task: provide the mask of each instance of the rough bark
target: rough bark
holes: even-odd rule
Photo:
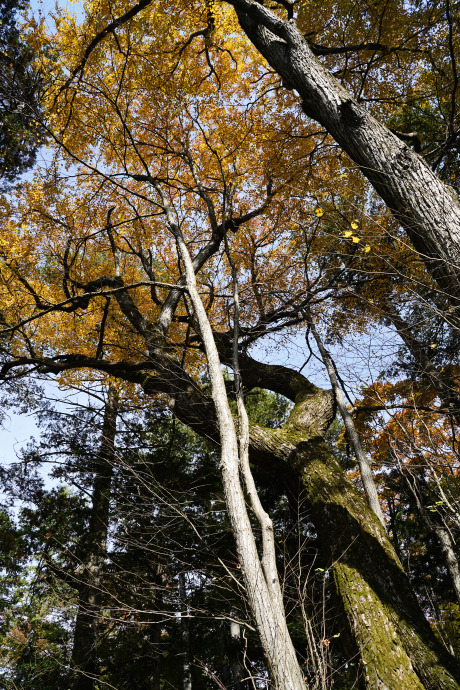
[[[240,352],[240,368],[245,388],[260,387],[288,396],[295,404],[287,423],[280,429],[267,429],[250,424],[250,456],[252,461],[273,469],[274,473],[295,471],[301,473],[313,508],[313,518],[321,539],[324,558],[329,558],[335,571],[339,590],[360,655],[366,662],[368,688],[395,690],[405,687],[421,687],[431,690],[460,688],[460,672],[457,662],[448,655],[429,627],[381,525],[357,490],[349,481],[321,439],[335,416],[334,393],[317,388],[298,372],[282,366],[262,364]],[[205,437],[220,443],[216,409],[188,373],[162,351],[152,350],[152,360],[143,366],[120,363],[111,364],[79,358],[63,362],[45,361],[46,369],[54,372],[87,365],[143,385],[146,393],[164,392],[174,400],[174,411],[180,420]],[[254,613],[264,629],[277,630],[270,612],[268,588],[264,585],[264,575],[252,537],[246,514],[237,532],[239,554],[245,549],[250,582],[257,582],[258,588],[249,590]],[[226,490],[230,495],[229,513],[234,516],[246,510],[237,473],[225,456],[222,468]],[[402,668],[407,675],[406,685],[401,685],[401,672],[389,673],[387,664],[378,650],[385,647],[394,663],[392,668]],[[217,338],[222,361],[231,365],[233,352],[226,338],[222,336]],[[273,645],[282,636],[264,637],[261,633],[262,645]],[[234,423],[231,417],[224,417],[228,428]],[[237,445],[233,427],[233,454]],[[268,658],[277,658],[276,653],[268,652]],[[158,376],[151,376],[152,368],[158,372]],[[283,667],[286,659],[283,655],[280,663]],[[385,678],[386,686],[381,684],[381,678]]]
[[[110,490],[113,473],[115,454],[114,444],[116,431],[117,403],[115,388],[109,388],[104,413],[101,444],[93,487],[91,515],[85,550],[84,565],[78,599],[78,610],[75,627],[72,654],[72,663],[76,673],[74,690],[93,690],[98,673],[97,664],[97,651],[99,632],[98,627],[106,552],[110,497]]]
[[[344,609],[360,653],[366,687],[393,690],[400,688],[459,688],[459,669],[435,638],[415,598],[409,582],[381,525],[334,458],[328,447],[321,439],[298,445],[295,455],[296,466],[303,474],[304,485],[313,513],[314,522],[318,529],[324,558],[329,562]]]
[[[460,298],[460,205],[454,191],[440,180],[419,155],[412,150],[387,128],[372,117],[331,74],[317,59],[293,20],[283,21],[269,10],[252,0],[227,0],[236,10],[241,26],[249,38],[275,71],[281,76],[286,87],[298,91],[304,112],[323,126],[358,166],[407,232],[411,241],[440,287],[458,305]]]
[[[284,467],[301,474],[306,494],[312,508],[312,518],[319,534],[323,557],[333,570],[338,592],[362,661],[363,672],[367,688],[398,690],[402,688],[423,688],[429,690],[460,687],[460,668],[436,639],[417,602],[410,584],[384,529],[361,495],[338,464],[322,437],[335,415],[334,397],[331,391],[325,391],[314,386],[299,373],[285,367],[262,364],[247,356],[240,355],[240,363],[245,387],[260,386],[285,395],[296,403],[284,428],[272,430],[251,425],[250,448],[253,460],[274,466]],[[224,343],[220,342],[222,357],[226,360]]]

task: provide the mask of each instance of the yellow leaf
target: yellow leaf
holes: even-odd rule
[[[369,252],[371,248],[369,244],[366,244],[362,249],[362,250],[364,253],[368,253]]]
[[[433,349],[437,348],[437,343],[434,343],[430,345],[430,348]]]
[[[348,230],[343,232],[343,236],[347,238],[351,236],[352,235],[352,231],[350,230]]]
[[[352,239],[353,243],[358,243],[360,242],[360,238],[356,237],[357,236],[352,236]]]
[[[354,230],[358,229],[359,226],[357,222],[356,221],[352,221],[354,222],[351,222],[351,228]]]
[[[322,207],[321,209],[320,207],[315,210],[315,214],[318,218],[322,217],[324,213]]]

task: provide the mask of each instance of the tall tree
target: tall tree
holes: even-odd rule
[[[220,17],[195,5],[154,6],[140,16],[148,3],[140,3],[113,18],[111,7],[99,7],[80,30],[65,16],[53,41],[63,53],[47,98],[55,141],[55,161],[7,207],[2,242],[3,358],[2,376],[7,380],[31,370],[56,374],[68,384],[89,370],[109,374],[141,387],[145,394],[166,396],[177,417],[197,432],[222,445],[222,473],[241,569],[275,684],[284,687],[304,687],[304,681],[287,628],[277,579],[272,525],[257,496],[247,460],[272,468],[274,475],[294,473],[301,478],[321,544],[322,560],[333,570],[351,638],[362,661],[362,678],[368,688],[458,688],[458,667],[432,633],[384,529],[338,463],[323,438],[336,413],[333,393],[319,389],[294,368],[263,364],[247,352],[263,336],[285,333],[307,321],[307,306],[324,309],[333,284],[324,280],[321,253],[306,253],[291,225],[298,223],[308,247],[319,238],[324,251],[329,245],[320,219],[326,214],[317,199],[325,177],[342,169],[323,130],[297,116],[294,96],[278,90],[279,82],[241,38],[233,15],[225,9]],[[370,146],[369,128],[377,129],[396,157],[391,174],[398,172],[394,204],[404,221],[399,180],[410,178],[411,191],[420,192],[420,179],[432,183],[455,216],[457,205],[425,165],[394,136],[375,125],[312,57],[317,82],[324,87],[322,107],[308,106],[333,135],[343,128],[343,145],[350,130],[359,161],[377,186],[390,190],[380,156],[386,146]],[[247,423],[242,403],[243,392],[258,387],[287,396],[295,406],[281,430]],[[264,36],[276,52],[302,57],[308,46],[292,22],[285,23],[258,4],[246,2],[242,24],[258,17],[270,24]],[[233,368],[239,411],[238,440],[220,364]],[[455,297],[454,271],[445,263],[436,265],[436,279]],[[252,511],[265,536],[262,550],[255,540],[239,475],[240,470]],[[300,89],[304,71],[284,62],[286,83]],[[32,36],[37,45],[51,40],[40,26]],[[420,234],[423,222],[420,214],[408,224]],[[82,36],[91,31],[96,38],[83,50]],[[209,369],[210,386],[199,381],[205,365]],[[422,254],[432,270],[435,256],[431,250]],[[360,237],[344,234],[351,247],[360,243]],[[66,182],[61,172],[67,168],[77,181]],[[80,56],[70,78],[65,70]],[[207,26],[198,32],[191,30],[206,20]],[[371,149],[380,160],[369,159]]]
[[[2,76],[0,91],[0,178],[3,187],[8,186],[20,175],[32,167],[35,162],[38,149],[43,141],[44,130],[39,121],[40,113],[40,96],[43,78],[33,67],[34,53],[27,41],[22,35],[18,13],[27,7],[26,0],[3,0],[0,4],[0,60]]]

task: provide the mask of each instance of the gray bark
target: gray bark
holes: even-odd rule
[[[236,10],[241,26],[249,38],[275,71],[281,76],[286,87],[298,91],[304,112],[323,126],[358,166],[407,232],[411,241],[440,287],[456,305],[460,303],[460,204],[453,190],[442,182],[420,156],[403,143],[398,137],[372,117],[331,74],[317,59],[293,20],[283,21],[268,9],[251,0],[227,0]]]
[[[435,523],[432,528],[436,535],[439,541],[453,586],[457,601],[460,606],[460,573],[459,562],[457,556],[457,551],[450,532],[446,527]]]
[[[306,690],[303,676],[287,626],[284,609],[278,598],[279,584],[275,575],[264,568],[260,560],[246,507],[244,495],[239,476],[239,450],[236,429],[229,405],[217,347],[207,315],[197,289],[195,273],[192,261],[180,229],[176,224],[167,200],[160,186],[155,184],[171,230],[175,237],[184,266],[185,282],[193,307],[206,355],[221,449],[221,473],[227,508],[236,544],[250,607],[253,614],[275,687],[281,690]],[[267,581],[268,573],[277,580]]]
[[[385,522],[381,508],[376,487],[373,478],[370,463],[362,445],[352,417],[347,408],[346,402],[341,388],[338,381],[331,358],[322,341],[310,317],[308,322],[327,370],[328,374],[335,396],[338,408],[343,420],[348,437],[351,444],[360,468],[360,473],[364,489],[369,505],[378,518],[384,528],[386,529]]]

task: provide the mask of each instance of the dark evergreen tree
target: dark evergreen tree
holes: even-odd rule
[[[22,39],[18,13],[27,6],[27,0],[0,0],[0,67],[1,71],[0,88],[0,184],[4,189],[20,175],[32,167],[35,161],[38,149],[44,139],[44,131],[38,121],[40,109],[40,97],[42,86],[42,76],[34,69],[33,62],[34,56],[31,47]]]

